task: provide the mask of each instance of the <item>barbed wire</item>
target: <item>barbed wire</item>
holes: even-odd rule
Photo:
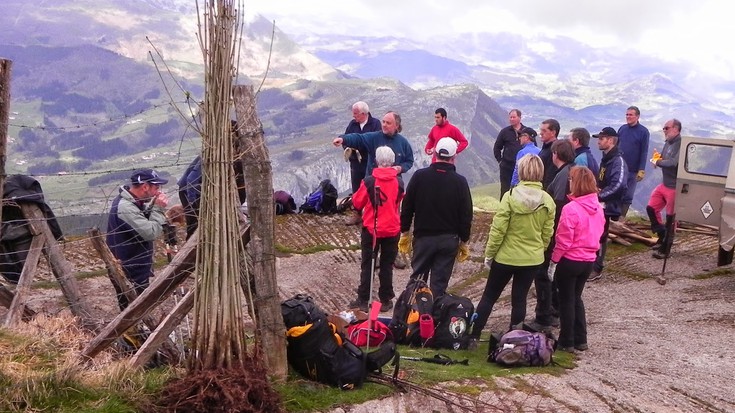
[[[172,106],[176,104],[186,104],[190,101],[170,102],[154,105],[150,107],[131,114],[124,114],[117,117],[112,117],[98,121],[93,122],[86,124],[80,124],[64,126],[31,125],[13,123],[9,123],[8,125],[14,127],[25,129],[50,130],[71,130],[78,129],[101,126],[105,124],[116,122],[135,117],[162,107]]]

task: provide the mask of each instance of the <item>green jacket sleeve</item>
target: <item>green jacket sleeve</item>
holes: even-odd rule
[[[143,211],[126,199],[124,203],[121,199],[118,209],[118,216],[135,230],[141,238],[148,242],[156,239],[162,234],[163,228],[163,224],[166,220],[163,209],[157,206],[153,207],[149,218],[146,218]]]

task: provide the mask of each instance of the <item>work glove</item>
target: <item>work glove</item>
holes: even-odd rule
[[[470,255],[469,248],[465,242],[460,242],[457,254],[456,259],[458,262],[462,262],[466,260],[469,256]]]
[[[490,269],[493,261],[493,258],[487,258],[487,256],[484,260],[484,263],[487,268]]]
[[[410,232],[405,232],[401,234],[401,235],[398,242],[398,249],[400,253],[404,254],[408,254],[411,252],[412,244],[411,246],[412,238]]]
[[[637,172],[636,181],[639,182],[643,179],[645,175],[645,171],[644,170],[640,170]]]
[[[554,279],[557,266],[557,263],[554,262],[550,262],[547,271],[547,276],[549,280],[553,282]]]

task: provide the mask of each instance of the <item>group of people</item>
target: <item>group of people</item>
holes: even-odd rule
[[[541,331],[560,326],[559,344],[564,351],[587,350],[586,318],[582,294],[586,282],[600,277],[603,269],[609,223],[626,215],[638,181],[644,179],[650,132],[639,122],[640,110],[632,105],[626,112],[626,123],[617,130],[608,126],[593,136],[584,128],[573,128],[566,139],[559,139],[561,127],[555,119],[544,120],[537,131],[522,124],[520,109],[509,111],[509,126],[500,131],[494,148],[501,179],[501,200],[490,229],[484,255],[489,274],[470,336],[477,342],[493,307],[506,285],[512,280],[510,328],[518,327],[526,318],[526,296],[533,282],[537,291],[536,318],[529,324]],[[445,108],[435,110],[435,124],[429,132],[424,152],[432,157],[431,165],[415,172],[406,186],[401,176],[414,166],[412,145],[401,133],[401,115],[389,110],[380,121],[372,116],[365,101],[352,106],[353,117],[344,134],[333,139],[333,145],[344,148],[350,165],[355,215],[361,224],[362,259],[359,285],[353,307],[366,309],[371,296],[373,268],[379,266],[378,298],[383,312],[393,308],[393,264],[399,252],[411,253],[412,278],[425,278],[436,298],[446,293],[455,262],[467,259],[472,217],[472,200],[467,180],[456,171],[455,159],[469,144],[459,129],[448,121]],[[146,288],[152,274],[153,242],[163,231],[168,200],[160,187],[168,182],[151,169],[135,171],[128,185],[122,185],[109,213],[107,243],[139,294]],[[663,171],[663,182],[653,190],[647,209],[653,232],[659,236],[654,257],[668,258],[675,224],[674,205],[681,122],[673,118],[664,124],[665,145],[650,161]],[[195,160],[179,182],[181,198],[190,214],[196,215],[197,202],[193,184],[201,180],[200,161]],[[599,164],[589,149],[593,137],[603,154]],[[666,208],[665,224],[660,214]],[[536,143],[537,135],[541,141],[540,149]]]
[[[639,123],[640,110],[633,105],[626,110],[626,123],[619,128],[606,127],[593,136],[584,128],[573,128],[566,139],[558,139],[562,128],[556,119],[541,121],[540,133],[522,123],[521,111],[515,108],[509,112],[509,125],[500,131],[494,147],[494,155],[499,164],[501,201],[491,226],[484,256],[489,273],[471,332],[474,344],[478,340],[495,303],[508,283],[512,280],[510,328],[520,328],[526,318],[526,297],[532,283],[536,286],[536,317],[530,324],[533,329],[548,331],[554,326],[560,326],[559,345],[565,351],[588,349],[585,312],[582,294],[586,282],[600,279],[603,269],[610,221],[625,217],[631,204],[637,183],[644,178],[650,137],[648,129]],[[401,175],[413,166],[411,145],[400,133],[400,116],[394,112],[386,112],[379,131],[364,133],[348,131],[333,140],[333,144],[358,153],[367,161],[365,169],[352,166],[354,207],[362,213],[362,263],[357,298],[350,305],[365,309],[369,300],[372,271],[380,253],[379,297],[384,311],[390,309],[394,298],[391,261],[399,251],[408,252],[413,248],[411,278],[422,277],[428,280],[435,298],[445,293],[456,260],[460,261],[470,255],[467,247],[472,219],[471,198],[466,179],[457,173],[454,164],[457,154],[467,147],[467,141],[459,130],[448,122],[446,109],[440,108],[435,111],[435,124],[428,136],[425,153],[432,156],[431,165],[414,173],[404,192]],[[674,226],[674,199],[681,125],[677,119],[671,119],[662,127],[666,140],[663,150],[650,161],[663,170],[664,181],[653,192],[647,208],[653,230],[659,238],[653,257],[669,257]],[[354,124],[362,125],[372,118],[364,101],[353,105]],[[591,138],[596,138],[602,157],[598,163],[589,147]],[[664,207],[667,211],[666,225],[660,217]],[[367,176],[359,181],[354,172]],[[537,135],[542,145],[537,147]]]
[[[381,303],[381,311],[389,311],[393,306],[393,265],[399,251],[406,254],[413,248],[411,263],[413,271],[412,277],[430,278],[430,287],[436,296],[443,295],[448,285],[458,250],[468,251],[466,244],[469,239],[472,216],[472,202],[468,183],[464,177],[457,173],[454,164],[455,156],[469,145],[461,132],[447,120],[447,112],[442,108],[436,109],[435,124],[429,135],[425,153],[432,156],[433,162],[429,167],[416,172],[404,190],[402,174],[411,169],[414,163],[413,150],[407,139],[401,135],[401,116],[395,112],[389,111],[383,116],[379,131],[364,132],[372,116],[364,101],[353,104],[353,118],[345,133],[332,140],[334,146],[343,147],[358,159],[368,159],[364,171],[350,156],[353,191],[352,199],[356,217],[361,217],[362,227],[361,234],[362,260],[357,297],[349,306],[366,310],[370,299],[373,268],[379,263],[379,278],[378,298]],[[413,236],[409,231],[413,226]]]

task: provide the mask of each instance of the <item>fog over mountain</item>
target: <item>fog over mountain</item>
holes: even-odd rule
[[[642,109],[642,121],[652,132],[651,150],[662,145],[661,124],[673,116],[683,120],[686,134],[721,137],[733,134],[733,107],[712,100],[712,90],[735,91],[735,84],[695,83],[699,78],[683,66],[661,66],[646,56],[619,56],[614,51],[593,49],[573,39],[557,37],[528,41],[513,35],[485,34],[461,38],[444,37],[427,44],[388,37],[368,38],[353,36],[289,36],[262,16],[250,16],[244,27],[239,81],[260,84],[268,66],[268,75],[258,98],[258,111],[263,123],[275,171],[274,187],[292,192],[298,201],[323,178],[332,178],[341,192],[349,189],[349,168],[330,140],[344,129],[351,118],[350,105],[359,99],[368,102],[375,117],[394,109],[403,115],[404,134],[413,145],[417,161],[414,171],[430,162],[422,150],[437,107],[446,107],[451,120],[472,142],[457,164],[473,186],[497,181],[497,167],[491,149],[498,131],[507,124],[507,111],[514,106],[524,111],[523,123],[537,129],[542,120],[553,116],[561,122],[563,131],[582,125],[594,133],[606,125],[617,127],[624,121],[625,108],[633,103]],[[53,202],[70,210],[102,211],[104,203],[74,203],[73,196],[104,199],[121,180],[121,174],[102,174],[134,165],[154,165],[175,179],[198,150],[198,137],[178,112],[193,113],[196,99],[202,99],[202,59],[197,40],[197,20],[194,2],[181,0],[114,1],[62,0],[37,6],[18,0],[7,0],[0,21],[0,55],[14,60],[13,93],[9,154],[9,172],[48,174],[88,171],[98,180],[77,178],[77,190]],[[639,192],[639,209],[657,177],[652,173]],[[44,185],[68,185],[64,177],[43,176]],[[69,125],[96,125],[76,130]],[[155,71],[152,56],[162,73]]]

